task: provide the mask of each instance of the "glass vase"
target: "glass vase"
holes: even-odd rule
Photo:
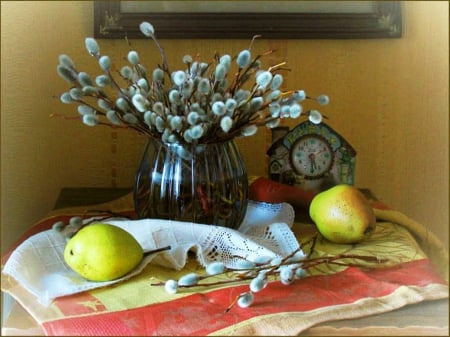
[[[134,196],[135,208],[138,218],[155,218],[185,221],[222,226],[237,229],[243,220],[247,207],[248,185],[246,168],[234,140],[218,143],[194,145],[176,144],[167,144],[155,139],[149,139],[147,144],[135,179]]]

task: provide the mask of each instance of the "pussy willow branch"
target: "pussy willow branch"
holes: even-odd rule
[[[336,256],[328,256],[312,259],[305,259],[298,262],[284,263],[274,266],[267,266],[253,269],[241,270],[240,269],[236,270],[230,269],[225,272],[219,274],[199,276],[199,281],[225,274],[229,274],[233,272],[239,272],[243,274],[237,275],[235,279],[224,280],[220,281],[205,283],[199,283],[191,285],[179,285],[180,288],[186,288],[203,287],[216,286],[240,282],[254,279],[256,271],[264,270],[268,270],[267,275],[276,275],[275,270],[283,265],[300,264],[300,268],[306,270],[321,264],[335,264],[343,266],[364,268],[368,266],[363,264],[353,263],[339,263],[335,260],[342,259],[359,259],[368,262],[375,262],[380,263],[387,262],[387,259],[382,259],[372,256],[362,256],[350,254],[350,255],[343,254]],[[164,286],[166,282],[160,282],[158,283],[152,283],[151,286]]]
[[[247,81],[249,77],[246,77],[249,71],[250,71],[254,68],[254,64],[262,57],[270,54],[274,52],[273,50],[270,50],[262,54],[257,55],[249,64],[246,68],[239,68],[235,75],[233,82],[230,85],[226,91],[230,92],[232,96],[233,95],[234,95],[236,88],[242,87],[243,84]],[[244,81],[241,80],[244,79]]]
[[[280,263],[275,265],[260,265],[251,269],[239,269],[227,268],[224,272],[212,275],[202,275],[198,277],[199,282],[212,277],[216,277],[222,275],[228,275],[232,273],[240,273],[234,276],[237,278],[206,283],[199,283],[191,285],[181,285],[180,288],[188,288],[201,287],[216,286],[250,280],[254,279],[256,274],[261,271],[265,271],[265,275],[275,275],[278,268],[285,265],[296,265],[304,270],[323,264],[333,264],[341,266],[367,268],[368,266],[363,264],[348,262],[348,263],[337,261],[345,259],[361,260],[367,262],[375,262],[378,264],[388,262],[388,259],[384,259],[374,256],[351,254],[340,254],[333,256],[324,256],[313,258],[310,257],[314,250],[317,239],[317,235],[315,235],[302,246],[311,243],[310,251],[306,258],[298,261],[290,262],[289,261],[297,252],[302,251],[300,247],[282,259]],[[164,286],[166,282],[152,283],[153,286]],[[373,266],[369,268],[377,268]]]
[[[166,55],[165,53],[165,49],[161,46],[157,39],[155,35],[152,35],[152,39],[156,45],[159,50],[162,60],[162,65],[161,69],[170,77],[171,74],[169,68]]]

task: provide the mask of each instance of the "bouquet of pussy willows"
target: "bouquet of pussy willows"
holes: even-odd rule
[[[141,22],[140,29],[143,34],[153,40],[159,50],[162,60],[154,69],[149,71],[142,63],[138,51],[130,50],[127,56],[128,64],[119,69],[113,69],[112,62],[109,56],[101,54],[99,46],[95,39],[86,37],[85,44],[89,54],[96,58],[103,73],[94,78],[85,72],[79,71],[69,56],[60,54],[57,73],[71,84],[71,89],[60,96],[63,103],[76,103],[83,122],[87,126],[105,125],[130,128],[138,132],[168,143],[192,143],[201,144],[224,141],[239,136],[250,136],[256,133],[259,126],[276,127],[282,118],[298,118],[302,113],[301,102],[307,99],[316,100],[319,105],[326,105],[330,101],[326,95],[320,95],[314,98],[309,97],[304,90],[281,90],[283,79],[283,72],[289,71],[285,61],[263,68],[262,59],[273,52],[272,50],[252,56],[252,46],[257,36],[252,39],[249,47],[239,52],[236,56],[214,54],[209,61],[198,60],[189,55],[183,56],[181,69],[173,70],[169,68],[164,49],[157,40],[153,26],[147,22]],[[314,123],[320,123],[323,115],[317,110],[310,110],[303,113]]]
[[[247,173],[233,138],[255,135],[259,127],[275,128],[282,119],[307,116],[312,123],[321,123],[322,114],[314,109],[303,112],[302,101],[313,100],[319,105],[327,105],[330,99],[325,95],[311,97],[302,90],[282,90],[283,74],[290,70],[285,61],[263,67],[264,58],[271,54],[272,50],[253,55],[253,46],[258,36],[252,38],[249,47],[234,55],[213,53],[207,62],[186,54],[182,58],[182,65],[174,71],[169,66],[164,49],[157,40],[153,25],[143,21],[139,27],[143,34],[154,41],[162,61],[150,70],[144,65],[137,51],[129,50],[126,65],[116,69],[110,57],[102,54],[96,40],[88,37],[84,42],[88,51],[97,61],[102,73],[95,77],[78,70],[69,56],[60,54],[57,73],[71,84],[71,88],[60,96],[63,103],[76,103],[82,122],[89,126],[105,125],[117,128],[131,129],[148,137],[149,141],[146,152],[154,154],[142,160],[135,182],[135,207],[139,218],[149,217],[191,221],[237,228],[244,216],[247,204]],[[174,164],[168,169],[168,163]]]

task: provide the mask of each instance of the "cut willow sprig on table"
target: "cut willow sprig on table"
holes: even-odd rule
[[[375,256],[352,254],[345,253],[332,256],[311,257],[317,238],[316,234],[312,239],[302,245],[304,247],[307,243],[311,243],[310,251],[306,257],[301,247],[295,250],[290,254],[282,258],[278,257],[273,258],[267,257],[260,257],[254,261],[242,259],[236,268],[228,268],[221,262],[214,262],[205,267],[206,275],[201,275],[194,273],[189,273],[181,277],[178,281],[172,279],[162,282],[151,284],[154,286],[164,286],[167,293],[176,294],[179,288],[211,287],[224,285],[246,281],[249,281],[249,290],[238,295],[232,303],[226,308],[225,312],[228,312],[236,303],[241,307],[245,308],[251,305],[254,299],[254,294],[265,288],[269,282],[269,277],[278,278],[283,285],[290,285],[297,279],[301,279],[307,277],[307,270],[322,264],[335,265],[351,267],[368,267],[364,264],[355,262],[345,262],[342,260],[357,260],[379,264],[387,262],[389,259],[381,259]],[[213,277],[217,277],[223,275],[229,276],[229,279],[207,282],[203,281]]]
[[[309,258],[287,261],[284,259],[274,258],[269,266],[266,264],[262,265],[245,260],[242,264],[243,268],[227,268],[220,262],[215,262],[206,268],[207,274],[209,267],[210,273],[206,275],[199,275],[195,273],[190,273],[183,276],[177,282],[177,288],[205,287],[214,286],[254,279],[256,274],[263,272],[264,276],[280,274],[279,267],[288,266],[295,268],[293,271],[298,270],[298,275],[303,277],[303,271],[321,264],[334,264],[344,266],[363,267],[366,265],[355,263],[345,263],[337,261],[344,259],[354,259],[369,262],[383,263],[389,261],[386,259],[381,259],[374,256],[350,254],[340,254],[335,256],[326,256],[314,258]],[[202,281],[212,277],[215,277],[231,273],[237,273],[234,279],[223,280],[206,283],[199,283]],[[280,279],[283,284],[292,283],[293,279],[288,277]],[[167,280],[166,282],[152,283],[153,286],[160,286],[164,285],[168,291]],[[176,293],[176,289],[173,290],[168,292]],[[293,253],[297,253],[301,250],[297,250]],[[286,272],[285,276],[290,275]]]
[[[101,54],[97,41],[89,37],[85,39],[85,46],[91,56],[95,58],[103,73],[94,78],[85,72],[79,71],[69,56],[64,54],[60,55],[57,73],[70,84],[71,88],[60,96],[61,102],[77,104],[83,123],[89,126],[104,125],[116,128],[128,128],[166,143],[187,143],[202,144],[225,141],[237,137],[254,135],[259,127],[264,126],[271,128],[278,126],[283,118],[298,118],[301,114],[308,116],[311,122],[319,124],[324,116],[317,110],[313,109],[303,112],[302,102],[309,99],[321,106],[327,105],[330,101],[327,95],[320,95],[315,98],[307,95],[304,90],[281,89],[283,82],[283,72],[289,71],[284,60],[264,69],[261,60],[275,51],[271,50],[253,56],[252,51],[255,40],[261,36],[255,35],[247,49],[241,50],[235,57],[228,54],[220,55],[216,52],[210,62],[204,62],[189,55],[182,56],[184,70],[170,71],[165,51],[157,39],[152,24],[143,21],[140,25],[141,32],[153,41],[159,51],[162,62],[150,73],[142,63],[138,51],[130,50],[126,58],[129,64],[116,71],[109,56]],[[55,112],[52,116],[63,116]]]
[[[131,218],[122,214],[118,213],[108,210],[101,210],[89,209],[84,212],[85,215],[91,213],[106,214],[108,215],[100,215],[93,217],[87,221],[83,221],[83,216],[74,216],[70,217],[68,223],[61,220],[55,222],[52,226],[52,230],[57,232],[64,236],[67,241],[71,238],[82,228],[92,223],[95,223],[110,219],[113,217],[131,220]]]
[[[165,282],[155,283],[151,284],[154,286],[165,286],[165,289],[170,293],[176,293],[178,288],[185,288],[205,286],[214,286],[236,282],[239,282],[253,278],[257,271],[265,270],[266,274],[272,269],[274,270],[286,262],[299,261],[304,258],[304,253],[300,247],[284,258],[258,257],[256,261],[250,261],[238,256],[231,256],[234,258],[240,259],[239,268],[228,268],[221,262],[214,262],[208,265],[205,269],[206,275],[198,275],[195,273],[190,273],[183,276],[179,281],[169,280]],[[198,283],[201,281],[213,277],[229,274],[235,272],[235,279],[231,279],[206,283]],[[304,245],[312,242],[310,255],[317,239],[317,235],[314,235],[311,239],[304,243]]]

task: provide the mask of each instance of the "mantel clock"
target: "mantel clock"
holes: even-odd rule
[[[340,183],[354,184],[354,175],[356,151],[341,135],[325,123],[313,124],[309,120],[301,123],[291,130],[287,127],[279,127],[272,130],[273,142],[267,153],[269,157],[269,176],[272,180],[286,184],[299,186],[307,190],[320,189],[321,185],[325,183],[335,184]]]

